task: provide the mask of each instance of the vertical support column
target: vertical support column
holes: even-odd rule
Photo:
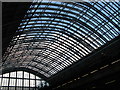
[[[22,81],[22,90],[24,90],[24,72],[23,70]]]
[[[16,77],[15,86],[15,90],[17,90],[17,70],[16,72]]]
[[[29,74],[29,90],[30,90],[30,72]]]
[[[9,90],[10,80],[10,74],[9,72],[8,84],[8,90]]]
[[[2,2],[0,0],[0,75],[2,75],[2,67],[1,69],[2,65]]]
[[[2,73],[1,82],[1,83],[0,90],[3,90],[1,88],[3,88],[2,85],[3,79],[3,75]]]
[[[2,26],[0,27],[0,75],[2,75],[2,78],[1,78],[1,86],[2,86],[2,82],[3,82],[3,74],[2,74],[2,68],[1,68],[2,67]],[[0,1],[0,6],[1,8],[0,8],[0,25],[2,25],[2,2]],[[1,90],[1,87],[0,87]],[[2,88],[4,88],[2,87]]]
[[[36,75],[35,78],[35,90],[37,90],[36,83]]]

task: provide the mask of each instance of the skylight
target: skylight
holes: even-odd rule
[[[118,17],[118,10],[119,6],[117,2],[98,2],[94,3],[94,2],[83,3],[78,2],[74,3],[62,2],[63,3],[57,2],[45,2],[45,1],[38,4],[34,2],[33,3],[21,23],[16,33],[17,36],[13,38],[14,43],[9,47],[8,48],[9,53],[5,63],[3,64],[9,68],[12,64],[17,65],[14,67],[23,67],[31,69],[38,72],[44,76],[48,78],[56,74],[60,71],[63,70],[76,62],[81,61],[83,57],[84,57],[103,46],[110,41],[120,35],[119,27],[118,22],[119,22]],[[33,14],[34,11],[34,16],[28,16],[32,14]],[[20,53],[19,54],[20,51],[24,51]]]

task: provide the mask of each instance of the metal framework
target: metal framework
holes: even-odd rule
[[[48,87],[49,85],[47,82],[40,78],[39,77],[27,72],[23,71],[15,71],[13,72],[12,72],[0,75],[0,85],[1,85],[0,89],[5,90],[34,90],[32,89],[37,90],[40,88]]]
[[[31,69],[38,72],[47,78],[48,78],[54,75],[73,64],[76,62],[81,61],[83,57],[84,57],[91,53],[95,50],[104,45],[108,42],[116,37],[120,34],[118,22],[119,22],[119,2],[52,2],[54,1],[47,2],[41,1],[43,2],[33,2],[19,27],[8,48],[3,58],[4,63],[3,64],[2,68],[17,68],[22,67]]]

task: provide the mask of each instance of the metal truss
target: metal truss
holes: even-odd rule
[[[46,2],[42,1],[44,2],[33,2],[33,3],[30,7],[21,23],[16,32],[16,34],[13,38],[3,58],[4,63],[3,64],[3,68],[15,67],[16,68],[22,67],[30,69],[38,72],[47,78],[48,78],[60,72],[61,71],[77,62],[82,60],[82,58],[86,56],[113,39],[118,36],[120,34],[118,22],[119,22],[119,15],[118,17],[119,11],[119,2]]]

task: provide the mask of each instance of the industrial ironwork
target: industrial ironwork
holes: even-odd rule
[[[4,56],[3,55],[3,60],[4,62],[2,66],[3,69],[12,67],[13,68],[22,68],[22,67],[30,69],[36,71],[47,78],[48,78],[60,72],[61,71],[77,62],[80,62],[83,58],[102,46],[103,46],[110,41],[120,35],[119,26],[118,24],[119,20],[119,3],[117,2],[59,2],[51,1],[45,2],[47,1],[43,1],[39,2],[33,2],[24,18],[20,24],[17,31],[16,30],[16,34],[13,38]]]

